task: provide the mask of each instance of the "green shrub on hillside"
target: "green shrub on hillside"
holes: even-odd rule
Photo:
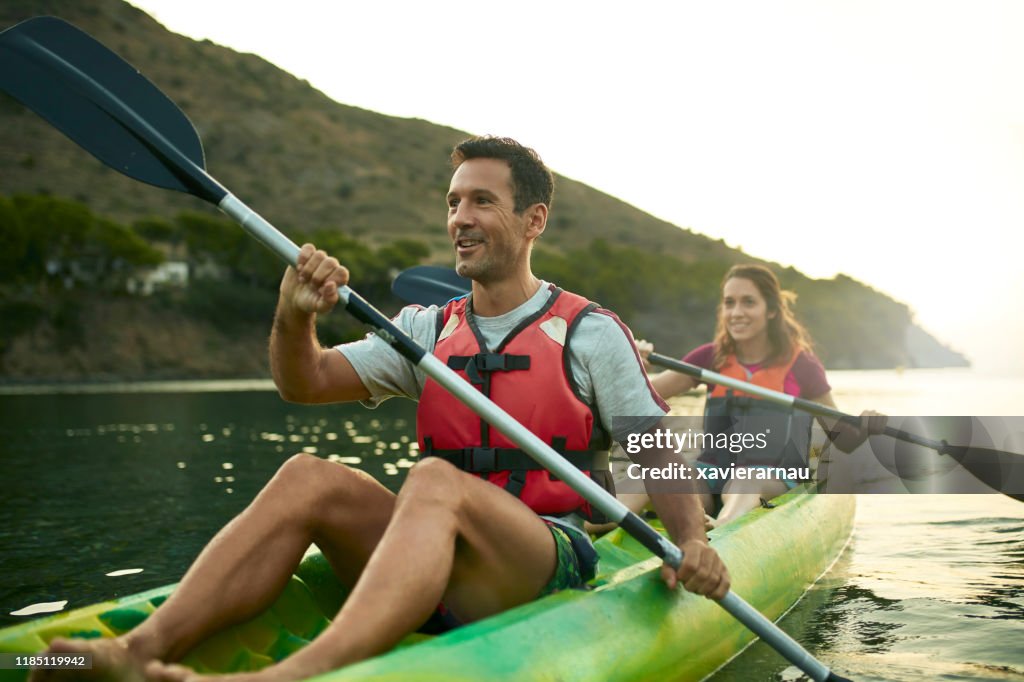
[[[0,239],[5,245],[0,261],[3,266],[0,281],[11,283],[34,284],[55,278],[68,286],[82,284],[94,287],[112,288],[123,282],[123,276],[133,268],[157,264],[163,261],[163,255],[151,246],[131,228],[94,214],[83,204],[62,198],[43,195],[16,195],[9,198],[0,197]]]

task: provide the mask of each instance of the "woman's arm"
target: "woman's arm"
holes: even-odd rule
[[[694,378],[678,372],[668,370],[652,375],[650,371],[652,367],[648,360],[649,356],[654,350],[654,345],[645,340],[636,340],[636,345],[644,364],[644,368],[648,373],[648,377],[652,385],[662,399],[665,399],[696,388],[699,382]]]

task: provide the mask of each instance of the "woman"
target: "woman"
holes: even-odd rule
[[[732,266],[723,279],[717,326],[714,341],[696,348],[684,357],[686,363],[835,408],[824,368],[812,351],[810,337],[789,308],[796,295],[782,290],[775,275],[766,267],[751,264]],[[735,452],[727,448],[703,449],[696,466],[721,470],[737,467],[806,467],[812,418],[721,386],[710,386],[705,408],[705,432],[745,431],[765,434],[762,446]],[[708,517],[708,527],[722,525],[794,486],[796,481],[774,478],[712,478],[696,480],[705,494],[705,509],[714,513],[714,495],[721,495],[721,509],[716,518]],[[838,448],[849,453],[871,434],[880,432],[885,426],[885,416],[868,410],[862,414],[860,428],[843,422],[820,421],[827,435]],[[699,380],[671,370],[650,376],[653,387],[665,398],[696,388]],[[645,360],[653,349],[651,343],[637,341]]]

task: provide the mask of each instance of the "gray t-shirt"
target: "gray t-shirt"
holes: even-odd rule
[[[621,444],[630,432],[641,432],[653,427],[668,410],[648,383],[629,331],[609,315],[591,312],[581,321],[568,342],[571,370],[586,403],[596,406],[604,427]],[[418,401],[427,376],[371,332],[362,340],[335,347],[348,359],[371,395],[365,405],[372,408],[390,397],[401,396]],[[543,281],[541,287],[530,299],[508,313],[493,317],[473,317],[489,349],[494,349],[523,319],[541,310],[551,293],[549,285]],[[410,306],[401,310],[393,321],[421,346],[433,352],[436,341],[437,321],[442,312],[437,306],[428,307]]]

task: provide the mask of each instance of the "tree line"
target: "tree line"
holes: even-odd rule
[[[678,357],[713,338],[722,278],[735,261],[707,259],[685,264],[670,255],[645,251],[597,240],[566,253],[538,252],[534,262],[536,274],[578,292],[614,311],[638,335],[654,342],[658,352]],[[815,343],[815,351],[830,368],[887,368],[909,365],[905,343],[906,330],[913,322],[909,307],[843,274],[831,280],[812,280],[792,268],[774,268],[782,286],[798,295],[794,308],[797,318],[807,327]]]
[[[17,195],[0,200],[0,314],[5,322],[0,333],[0,354],[8,340],[46,319],[73,345],[77,331],[74,298],[85,296],[128,296],[126,280],[141,269],[156,267],[167,260],[185,261],[192,275],[186,289],[157,291],[153,302],[224,328],[269,324],[283,267],[277,257],[224,216],[186,211],[170,219],[150,217],[126,225],[96,214],[82,203],[49,195]],[[707,259],[685,264],[673,256],[597,240],[568,251],[539,247],[533,259],[537,275],[583,295],[616,312],[638,335],[654,341],[660,352],[678,356],[712,338],[721,278],[732,262]],[[829,367],[890,367],[905,364],[904,334],[912,319],[909,308],[852,279],[812,280],[791,269],[776,269],[783,286],[798,293],[796,312],[817,342],[817,351]],[[391,279],[401,270],[432,259],[427,243],[407,238],[376,245],[325,226],[314,230],[287,230],[298,244],[308,240],[341,258],[352,274],[353,286],[388,315],[403,305],[390,294]],[[320,328],[324,342],[335,343],[361,337],[366,329],[344,314],[322,317]]]
[[[187,262],[190,278],[186,288],[158,290],[152,297],[152,303],[227,328],[266,323],[273,312],[278,284],[284,268],[278,258],[228,219],[200,212],[183,212],[170,219],[150,217],[126,225],[96,214],[83,203],[49,195],[0,196],[0,261],[0,354],[15,336],[29,331],[45,319],[53,325],[59,338],[73,345],[80,330],[77,302],[89,297],[130,297],[127,285],[130,278],[170,260]],[[298,244],[309,240],[332,253],[341,254],[359,284],[361,294],[385,307],[396,308],[400,305],[390,294],[390,282],[398,271],[426,260],[430,250],[422,241],[401,238],[377,247],[325,227],[309,231],[289,231]],[[323,318],[325,335],[338,341],[356,338],[365,332],[359,324],[340,314]]]

